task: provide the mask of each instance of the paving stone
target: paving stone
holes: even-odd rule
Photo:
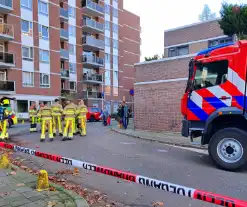
[[[0,183],[0,188],[6,187],[7,185],[8,184],[2,183]]]
[[[54,206],[57,207],[66,207],[63,203],[59,202]]]
[[[17,190],[16,191],[21,193],[33,191],[33,189],[26,187],[19,187],[15,189]]]
[[[78,207],[89,207],[88,203],[83,199],[79,199],[75,200],[75,202],[77,206]]]
[[[7,199],[1,199],[0,202],[0,207],[5,207],[7,205],[8,207],[9,203],[9,200]]]
[[[23,195],[15,191],[12,191],[9,195],[5,196],[2,197],[9,199],[13,199],[17,197],[17,198],[22,197],[23,197]]]
[[[33,202],[44,199],[43,195],[38,195],[40,196],[37,196],[29,198],[29,200],[31,200]]]
[[[48,202],[47,202],[43,200],[39,200],[37,201],[36,201],[26,205],[26,207],[43,207],[47,206]]]
[[[0,188],[0,193],[8,192],[12,192],[14,189],[14,188],[7,186],[5,187]]]
[[[66,207],[77,207],[76,203],[72,201],[66,201],[65,204]]]
[[[50,196],[49,199],[52,200],[61,200],[61,198],[59,196],[55,195],[54,196]]]
[[[26,204],[31,203],[31,201],[27,199],[25,197],[20,199],[19,199],[11,202],[10,200],[10,205],[14,207],[15,207]]]
[[[23,192],[22,195],[23,195],[28,199],[32,197],[37,197],[35,196],[43,195],[39,193],[34,191],[29,191],[27,192]]]

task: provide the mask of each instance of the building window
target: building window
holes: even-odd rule
[[[113,28],[113,32],[116,33],[118,33],[118,25],[113,23],[112,24]]]
[[[49,28],[40,24],[39,25],[39,37],[42,39],[48,40],[49,38]]]
[[[105,94],[110,95],[111,95],[111,87],[109,86],[105,86]]]
[[[25,20],[21,20],[21,24],[22,34],[25,35],[32,36],[33,29],[33,25],[32,22],[30,22]]]
[[[208,63],[203,63],[205,64],[200,63],[196,65],[196,71],[194,85],[194,90],[210,87],[222,84],[227,80],[228,65],[228,61],[226,60],[221,60],[223,61],[219,61]]]
[[[105,54],[105,62],[108,63],[110,62],[110,54],[106,53]]]
[[[109,30],[110,32],[110,22],[109,21],[105,21],[105,30]]]
[[[49,16],[48,15],[48,4],[46,2],[40,1],[39,0],[38,5],[39,13],[43,15]]]
[[[76,82],[74,81],[70,81],[69,86],[70,86],[70,90],[75,91],[76,91]]]
[[[17,100],[17,112],[20,113],[28,113],[28,101],[26,100]]]
[[[72,74],[76,74],[76,63],[69,63],[69,72]]]
[[[106,46],[110,46],[111,45],[110,42],[110,38],[109,37],[105,37],[105,44]]]
[[[43,88],[49,88],[50,86],[50,75],[48,74],[40,73],[40,87]]]
[[[228,43],[233,42],[233,37],[224,37],[226,38],[221,38],[213,40],[209,40],[208,43],[208,47],[213,47],[221,44],[225,44]]]
[[[32,9],[32,0],[21,0],[21,7],[30,9],[31,11]]]
[[[41,50],[41,48],[39,54],[40,62],[42,62],[49,63],[50,61],[50,56],[49,51],[45,50]]]
[[[76,10],[74,7],[69,6],[69,11],[68,9],[69,13],[69,17],[75,18]]]
[[[32,72],[27,72],[23,71],[22,74],[22,83],[23,87],[34,87],[34,73]]]
[[[169,48],[168,53],[168,57],[172,57],[185,55],[189,54],[189,46],[187,45],[183,46]]]
[[[118,40],[113,39],[113,48],[118,49]]]
[[[23,46],[22,47],[22,59],[26,60],[33,61],[33,47]]]
[[[110,13],[110,5],[106,4],[105,5],[105,13],[111,14]]]
[[[118,66],[118,56],[114,55],[113,56],[113,64],[117,64]]]
[[[76,46],[72,44],[69,44],[69,52],[71,55],[75,55],[76,53]]]
[[[113,94],[114,96],[118,96],[118,87],[113,87]]]
[[[113,16],[117,18],[118,18],[118,9],[114,8],[112,8],[113,10]]]
[[[75,38],[76,34],[76,27],[71,25],[69,25],[69,34],[70,36],[74,36]]]

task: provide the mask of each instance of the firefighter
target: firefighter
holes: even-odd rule
[[[62,141],[71,140],[73,139],[73,134],[75,131],[75,125],[74,127],[75,122],[76,110],[75,104],[72,103],[71,100],[67,100],[67,104],[64,109],[63,111],[64,119],[65,123],[63,124],[65,125],[64,128],[63,138]]]
[[[78,126],[79,131],[80,129],[80,134],[81,136],[85,136],[86,134],[86,126],[87,128],[86,124],[87,120],[86,119],[86,114],[88,111],[87,106],[85,105],[83,100],[79,100],[79,103],[77,109]]]
[[[75,135],[79,133],[77,126],[78,126],[78,119],[76,115],[75,116],[75,117],[73,121],[74,121],[73,127],[74,125],[73,134],[74,135]],[[70,103],[76,108],[74,109],[77,109],[77,105],[73,102]]]
[[[2,106],[0,107],[2,108],[1,112],[2,120],[1,119],[2,125],[1,127],[2,129],[0,137],[1,140],[4,140],[9,138],[8,130],[7,125],[8,127],[8,122],[9,116],[10,116],[12,112],[12,108],[10,106],[10,98],[7,98],[5,97],[1,99]]]
[[[45,100],[44,105],[44,106],[40,108],[38,115],[39,118],[40,116],[41,124],[41,134],[40,141],[43,142],[45,141],[46,135],[46,127],[48,127],[49,138],[51,142],[52,140],[53,142],[53,133],[52,116],[52,111],[51,106],[50,108]]]
[[[29,115],[31,124],[30,125],[30,132],[37,132],[37,116],[38,112],[36,107],[36,103],[34,102],[33,101],[29,109]]]
[[[60,104],[58,99],[55,99],[55,103],[51,106],[52,110],[53,124],[53,136],[55,137],[57,132],[57,128],[58,128],[59,136],[60,136],[64,135],[62,133],[62,127],[61,118],[63,111],[62,105]]]

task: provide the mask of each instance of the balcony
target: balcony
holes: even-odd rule
[[[65,49],[60,49],[60,58],[65,60],[69,60],[69,51]]]
[[[69,70],[63,69],[61,69],[61,79],[69,79]]]
[[[83,14],[84,14],[95,17],[102,16],[104,16],[104,7],[96,3],[91,0],[84,0],[82,3],[82,10]]]
[[[103,24],[91,19],[83,19],[83,23],[82,28],[84,32],[86,32],[94,34],[103,33],[104,31],[104,24]]]
[[[0,13],[1,13],[5,14],[13,11],[13,0],[0,0]]]
[[[95,92],[87,91],[83,91],[83,99],[102,99],[102,93],[100,92]]]
[[[13,67],[15,66],[14,55],[14,54],[2,52],[0,52],[0,68],[6,68]]]
[[[68,12],[68,10],[63,9],[65,8],[60,8],[60,18],[62,22],[67,21],[68,21],[69,17]]]
[[[3,94],[14,94],[16,92],[15,87],[15,81],[0,81],[0,93]]]
[[[13,25],[5,24],[0,24],[0,40],[6,41],[11,40],[15,39],[14,38],[14,29]]]
[[[83,82],[86,83],[97,84],[95,85],[99,84],[101,84],[104,82],[102,82],[103,80],[102,75],[96,74],[92,74],[94,75],[83,75]]]
[[[100,50],[104,50],[104,45],[105,45],[103,40],[95,39],[94,37],[90,36],[84,36],[82,39],[83,49],[87,50],[88,51],[93,51],[95,52]]]
[[[103,58],[101,58],[91,55],[83,55],[82,57],[83,67],[88,68],[96,68],[103,67],[104,65],[104,63]]]
[[[60,31],[60,38],[63,40],[68,40],[69,38],[69,34],[67,30],[61,28]]]

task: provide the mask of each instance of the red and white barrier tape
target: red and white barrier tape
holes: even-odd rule
[[[13,150],[17,152],[21,152],[30,155],[39,157],[53,161],[80,168],[115,177],[129,181],[168,192],[183,196],[189,197],[193,199],[200,200],[206,202],[211,203],[222,206],[229,207],[247,207],[247,201],[240,200],[233,198],[213,193],[195,189],[163,181],[126,172],[90,163],[72,159],[64,157],[57,155],[46,153],[23,147],[11,144],[0,142],[0,147]]]

